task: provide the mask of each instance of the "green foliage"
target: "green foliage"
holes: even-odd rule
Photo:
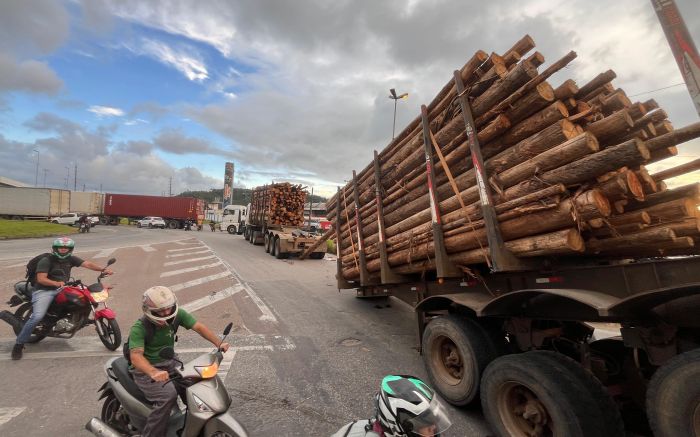
[[[15,238],[45,237],[63,235],[78,233],[78,228],[67,225],[50,223],[42,221],[0,220],[0,239]]]
[[[336,254],[336,248],[335,241],[331,239],[330,239],[326,241],[327,245],[327,253],[334,254]]]

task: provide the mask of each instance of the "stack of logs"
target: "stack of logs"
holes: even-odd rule
[[[534,41],[527,35],[503,55],[479,51],[457,72],[466,88],[505,247],[518,257],[593,255],[597,257],[647,257],[696,253],[700,237],[697,206],[700,195],[698,184],[668,190],[663,180],[700,168],[698,162],[650,176],[645,166],[677,154],[676,145],[700,136],[700,122],[676,131],[656,101],[632,102],[622,90],[611,85],[616,73],[608,69],[582,86],[569,79],[555,87],[546,80],[576,57],[573,51],[538,74],[538,68],[545,60],[539,51],[526,56],[534,47]],[[340,221],[339,247],[342,276],[349,281],[359,279],[360,250],[364,251],[368,273],[376,277],[380,271],[377,197],[381,199],[388,263],[396,274],[422,273],[436,268],[422,124],[419,115],[374,159],[378,161],[380,186],[376,191],[374,161],[328,201],[328,217],[334,222]],[[434,184],[446,251],[452,263],[466,271],[473,264],[490,263],[486,230],[479,204],[479,194],[455,81],[449,81],[425,109],[429,123],[435,175]]]
[[[304,220],[303,216],[306,197],[306,193],[301,185],[293,185],[289,183],[277,183],[254,188],[252,193],[251,208],[251,218],[257,223],[262,224],[263,220],[268,225],[294,226],[294,227],[303,225]]]

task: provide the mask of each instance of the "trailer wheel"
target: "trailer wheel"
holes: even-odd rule
[[[104,225],[108,225],[109,223],[109,217],[105,216],[100,216],[99,220],[100,224]]]
[[[173,220],[167,222],[167,227],[170,229],[177,229],[179,228],[179,224],[177,221]]]
[[[324,259],[325,255],[325,253],[323,252],[312,252],[309,256],[309,258],[314,259]]]
[[[264,245],[265,251],[266,253],[270,253],[271,247],[270,234],[268,233],[266,233],[264,237]]]
[[[281,242],[279,237],[274,238],[275,250],[275,257],[278,259],[284,259],[288,258],[289,254],[287,253],[283,253],[281,250]]]
[[[276,257],[277,251],[276,240],[278,240],[274,237],[272,237],[270,243],[270,249],[269,253],[271,256]]]
[[[648,387],[646,403],[647,413],[652,430],[656,436],[700,436],[700,383],[700,348],[675,356],[655,372],[651,379]]]
[[[618,424],[611,425],[607,416],[615,415],[619,421],[619,413],[614,408],[613,413],[603,411],[607,406],[599,400],[592,390],[587,384],[591,381],[580,372],[586,372],[575,362],[548,351],[532,351],[527,353],[507,355],[496,359],[487,367],[482,378],[481,399],[484,415],[499,436],[577,436],[581,437],[616,436],[624,435]]]
[[[436,317],[429,322],[423,333],[423,358],[429,378],[433,385],[447,401],[454,405],[463,406],[471,403],[478,399],[479,383],[483,372],[487,365],[498,356],[486,331],[474,321],[453,315]]]
[[[230,234],[235,234],[236,232],[236,227],[233,225],[229,225],[227,228],[227,232]]]
[[[119,221],[119,217],[118,217],[113,216],[109,218],[109,225],[118,225],[120,220]]]

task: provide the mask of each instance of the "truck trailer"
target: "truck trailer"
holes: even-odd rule
[[[137,195],[106,193],[104,197],[103,215],[100,223],[117,225],[122,217],[134,220],[149,216],[157,216],[163,218],[168,228],[173,229],[182,228],[186,220],[199,221],[204,219],[205,202],[200,199],[189,197],[170,197]]]
[[[354,289],[358,299],[397,298],[415,307],[419,348],[432,386],[449,402],[460,407],[478,403],[498,436],[622,436],[627,435],[700,436],[700,258],[699,183],[670,189],[663,180],[693,170],[684,165],[651,175],[644,166],[673,155],[676,145],[700,136],[700,123],[674,130],[655,101],[633,102],[610,82],[616,75],[610,69],[580,86],[570,79],[555,88],[546,81],[576,57],[573,51],[541,72],[536,71],[545,58],[538,52],[528,56],[535,43],[527,35],[501,56],[478,51],[398,136],[329,200],[327,210],[336,232],[338,289]]]
[[[57,216],[70,211],[71,197],[71,192],[67,190],[44,188],[16,187],[0,187],[0,217],[4,218],[17,220],[26,219],[38,219],[43,220],[53,216]]]
[[[272,184],[253,188],[251,202],[247,207],[248,215],[244,233],[246,240],[255,245],[263,244],[266,252],[278,259],[285,259],[292,255],[298,255],[317,241],[319,237],[302,229],[303,223],[304,204],[306,193],[300,186],[287,183]],[[322,259],[325,255],[325,247],[319,247],[308,256],[313,259]]]

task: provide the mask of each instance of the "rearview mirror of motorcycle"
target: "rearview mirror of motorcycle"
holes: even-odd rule
[[[107,266],[114,264],[116,262],[116,258],[110,258],[107,263]]]
[[[230,332],[233,326],[233,324],[231,321],[225,328],[223,334],[225,336],[227,336]]]

